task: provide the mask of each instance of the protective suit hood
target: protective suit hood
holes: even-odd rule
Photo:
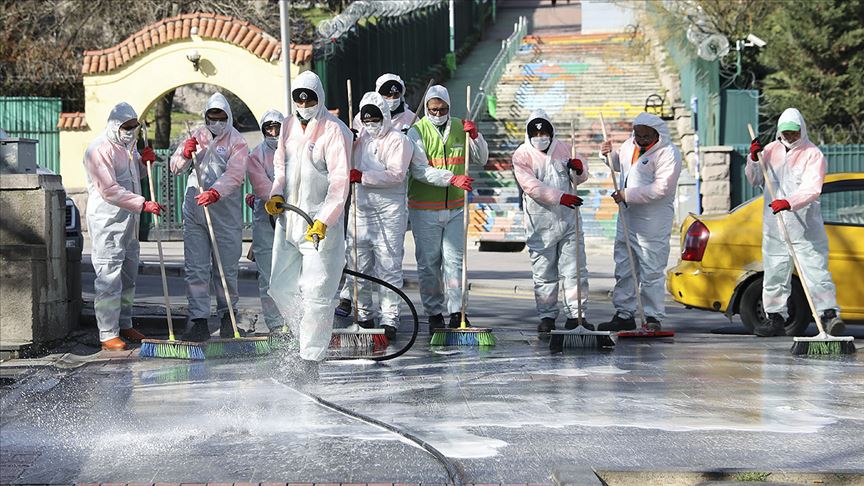
[[[401,86],[402,92],[403,97],[405,92],[406,87],[401,77],[395,74],[386,73],[382,75],[377,78],[375,88],[375,92],[378,93],[378,92],[384,84],[390,81],[395,81]]]
[[[800,139],[789,148],[796,148],[805,145],[810,144],[805,121],[800,111],[795,108],[787,108],[781,115],[778,120],[778,127],[776,135],[776,138],[785,141],[779,126],[784,123],[790,122],[798,124],[800,127]]]
[[[424,114],[429,115],[427,108],[428,101],[432,99],[437,98],[443,100],[449,107],[451,103],[448,90],[443,86],[439,85],[435,85],[430,87],[423,102]]]
[[[326,111],[326,107],[323,86],[319,77],[313,71],[305,71],[292,81],[292,97],[293,117],[297,112],[297,108],[293,101],[293,91],[304,88],[313,91],[318,98],[318,110],[313,118],[319,118],[322,112]]]
[[[530,141],[529,130],[529,126],[532,121],[536,119],[540,119],[546,121],[552,128],[553,133],[551,134],[552,142],[554,143],[556,139],[556,133],[555,127],[548,115],[543,109],[537,109],[532,111],[526,120],[525,125],[525,143],[533,148]]]
[[[373,105],[379,109],[383,115],[383,127],[380,133],[375,138],[382,138],[391,130],[392,126],[391,115],[389,109],[386,104],[383,97],[378,92],[367,92],[363,96],[359,107],[361,112],[364,106]]]
[[[670,144],[671,142],[668,126],[666,124],[661,118],[655,115],[644,112],[637,115],[632,124],[633,126],[640,125],[651,127],[659,134],[659,141],[645,153],[650,153],[660,149]],[[631,133],[631,137],[635,137],[635,131]]]
[[[260,120],[259,124],[263,130],[265,124],[269,122],[274,122],[282,124],[284,119],[282,113],[277,110],[273,109],[266,111]]]
[[[218,109],[223,111],[228,115],[226,127],[222,134],[217,137],[214,137],[214,140],[220,140],[227,136],[233,126],[233,115],[229,104],[225,96],[218,92],[215,92],[209,99],[202,115],[206,119],[206,112],[212,109]]]
[[[121,102],[113,108],[109,115],[105,133],[107,139],[111,142],[129,149],[132,146],[127,146],[119,139],[119,130],[121,125],[132,119],[138,118],[137,114],[133,108],[128,103]]]

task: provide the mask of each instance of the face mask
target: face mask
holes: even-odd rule
[[[210,120],[206,120],[206,125],[208,129],[213,135],[215,138],[223,134],[225,130],[227,125],[227,121],[223,120],[218,121]]]
[[[319,105],[314,105],[316,106],[303,108],[297,107],[296,109],[299,116],[304,120],[309,121],[313,119],[319,110]]]
[[[267,147],[273,150],[277,149],[278,143],[278,137],[265,136],[264,140]]]
[[[119,140],[125,145],[129,145],[135,141],[137,133],[137,129],[128,130],[120,128],[118,134],[119,132]]]
[[[401,99],[399,98],[398,98],[390,100],[391,99],[385,99],[385,102],[391,112],[396,110],[400,105],[401,103]]]
[[[364,128],[368,133],[374,137],[377,137],[383,130],[383,122],[367,122],[369,123],[364,122],[363,124]]]
[[[531,145],[538,150],[545,151],[550,146],[551,142],[551,137],[547,136],[540,136],[536,137],[531,137],[530,140]]]
[[[434,125],[438,126],[442,126],[446,124],[449,119],[449,114],[438,116],[427,114],[427,117]]]
[[[785,138],[781,137],[780,136],[780,140],[783,145],[789,150],[801,146],[802,140],[801,138],[800,138],[794,142],[790,143]]]

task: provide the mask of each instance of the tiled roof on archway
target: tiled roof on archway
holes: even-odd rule
[[[197,29],[197,35],[203,38],[221,40],[244,48],[256,56],[269,62],[279,59],[282,53],[281,42],[250,23],[233,17],[208,13],[191,13],[163,19],[142,29],[115,46],[101,50],[84,51],[82,74],[94,74],[110,72],[148,51],[160,45],[191,37],[192,29]],[[312,58],[312,46],[292,44],[290,49],[291,61],[295,64],[305,63]]]

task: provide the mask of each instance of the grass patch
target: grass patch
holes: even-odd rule
[[[763,472],[744,472],[735,474],[734,478],[736,481],[749,482],[766,482],[771,473]]]

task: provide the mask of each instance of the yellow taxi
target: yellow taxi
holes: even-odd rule
[[[766,319],[761,302],[763,268],[761,251],[763,198],[759,196],[744,203],[726,214],[704,215],[689,215],[683,222],[681,228],[681,254],[678,264],[667,272],[667,290],[677,302],[689,307],[724,312],[730,317],[738,313],[744,325],[751,332],[757,323]],[[836,285],[838,305],[841,309],[841,317],[846,321],[864,321],[864,173],[835,173],[826,175],[821,196],[821,209],[829,242],[829,267]],[[788,301],[789,318],[786,323],[787,335],[801,335],[813,320],[798,277],[794,274],[792,295]]]

